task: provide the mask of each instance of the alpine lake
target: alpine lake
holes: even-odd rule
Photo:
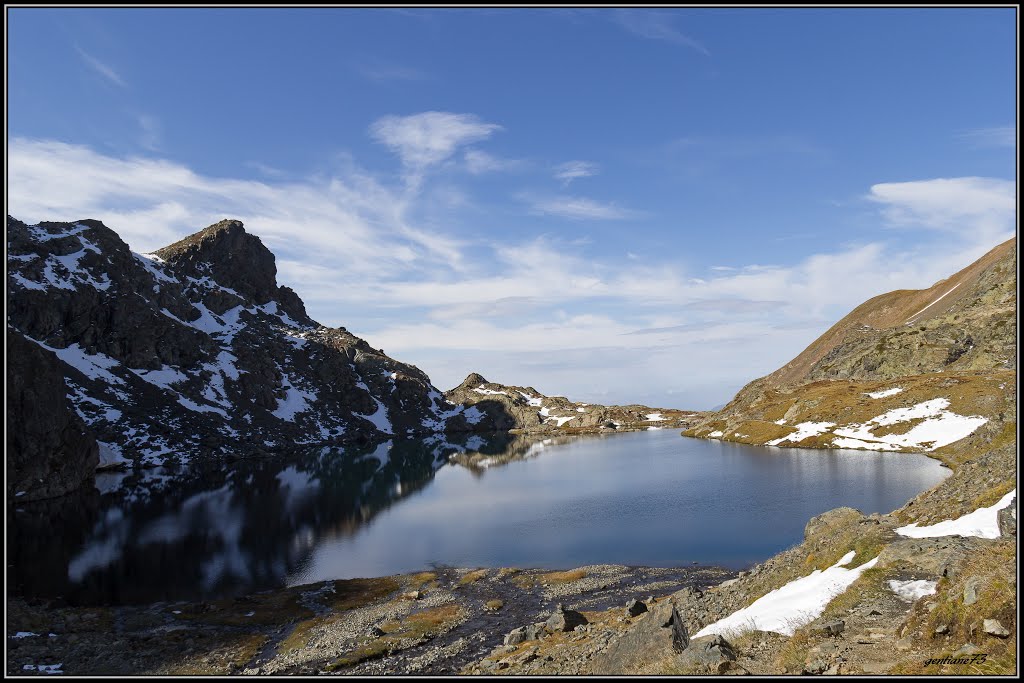
[[[98,473],[95,490],[55,500],[17,505],[8,518],[8,594],[63,599],[70,604],[139,604],[167,600],[212,599],[332,579],[384,576],[445,566],[566,569],[591,564],[666,567],[702,565],[742,569],[799,542],[808,519],[829,509],[847,505],[866,513],[891,511],[948,476],[949,470],[924,455],[843,450],[818,450],[757,447],[681,437],[676,428],[572,437],[448,435],[421,440],[389,441],[359,448],[309,447],[279,457]]]

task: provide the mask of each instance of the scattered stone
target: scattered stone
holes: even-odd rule
[[[838,636],[845,628],[845,621],[841,620],[833,620],[824,623],[813,629],[812,633],[816,633],[831,637]]]
[[[983,586],[981,577],[972,576],[965,582],[963,594],[963,600],[965,605],[968,606],[977,602],[979,593]]]
[[[577,611],[565,609],[564,605],[560,603],[557,608],[555,613],[548,619],[545,625],[546,629],[551,632],[566,632],[573,631],[577,626],[587,624],[588,622],[585,616]]]
[[[947,625],[943,624],[934,629],[934,635],[944,635],[948,633],[949,629]]]
[[[690,642],[689,646],[682,652],[677,661],[684,670],[709,670],[717,673],[721,665],[736,660],[736,655],[731,645],[721,636],[717,635],[707,636]]]
[[[421,591],[417,590],[413,590],[404,594],[403,597],[409,600],[417,600],[421,599],[422,595]]]
[[[953,656],[970,655],[977,654],[982,652],[982,649],[970,642],[964,645],[955,652]]]
[[[504,645],[514,646],[519,644],[528,640],[537,640],[543,638],[545,623],[539,623],[517,628],[508,633],[504,640]]]
[[[626,604],[626,614],[630,617],[635,617],[643,613],[649,611],[645,603],[632,599]]]
[[[898,639],[895,643],[895,648],[898,650],[905,651],[913,649],[914,645],[912,638],[908,637]]]
[[[1006,638],[1011,634],[1001,623],[1001,622],[995,619],[985,619],[983,622],[983,631],[987,634],[1002,638]]]
[[[806,664],[802,673],[807,674],[815,675],[823,673],[827,669],[828,663],[820,659],[814,659],[814,660]]]

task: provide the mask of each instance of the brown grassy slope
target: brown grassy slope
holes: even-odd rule
[[[782,368],[745,386],[724,409],[705,418],[685,434],[704,437],[715,431],[726,431],[726,438],[761,444],[792,431],[770,423],[785,416],[789,425],[808,419],[839,421],[864,401],[863,392],[887,387],[880,382],[918,378],[928,384],[944,384],[943,376],[999,378],[997,393],[1013,391],[1004,386],[1015,379],[1016,363],[1016,238],[1001,244],[963,270],[925,290],[900,290],[878,296],[857,307]],[[869,401],[871,410],[895,407],[910,399],[910,391],[887,400]],[[1003,419],[1001,405],[994,416],[987,411],[970,413]],[[768,423],[742,429],[749,421]],[[789,412],[798,402],[801,407]],[[816,393],[815,401],[806,400]],[[736,432],[750,438],[736,437]]]
[[[981,258],[957,273],[923,290],[898,290],[875,297],[860,305],[811,344],[794,359],[765,378],[769,386],[778,387],[796,384],[814,378],[815,370],[821,372],[820,362],[832,352],[873,331],[895,332],[905,327],[928,327],[928,323],[965,312],[964,323],[978,323],[977,317],[1003,317],[1008,313],[1011,319],[1016,308],[1015,285],[1016,257],[1016,239],[1012,238],[994,248]],[[1013,300],[992,302],[987,296],[994,288],[1011,295]],[[852,375],[859,374],[855,370],[842,379],[869,379]],[[986,307],[988,311],[978,311],[978,307]]]

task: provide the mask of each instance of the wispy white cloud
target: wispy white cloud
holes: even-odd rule
[[[582,197],[566,196],[556,196],[554,197],[529,199],[532,211],[538,214],[559,216],[572,219],[611,220],[620,220],[640,217],[640,212],[623,208],[613,204]]]
[[[980,128],[961,133],[958,137],[973,147],[982,148],[1002,147],[1011,148],[1016,148],[1016,128],[1012,126],[1000,126],[998,127]]]
[[[883,205],[883,214],[890,224],[899,227],[921,227],[965,234],[974,234],[987,241],[1008,239],[1013,234],[1016,221],[1016,182],[1009,180],[979,177],[933,179],[921,181],[876,184],[871,187],[867,199]]]
[[[162,140],[162,125],[159,119],[155,116],[148,114],[139,114],[136,119],[140,128],[139,144],[145,149],[151,151],[159,151]]]
[[[720,403],[745,382],[786,362],[848,310],[870,297],[893,289],[926,287],[970,263],[995,244],[987,227],[994,215],[1007,220],[1008,181],[965,178],[876,185],[870,190],[884,216],[897,207],[909,213],[896,217],[940,226],[961,225],[963,229],[924,233],[915,251],[885,242],[845,245],[784,264],[767,264],[701,272],[697,279],[679,263],[595,257],[588,245],[512,232],[467,240],[440,223],[411,221],[434,198],[390,185],[352,163],[334,175],[292,180],[255,181],[202,175],[180,164],[157,159],[111,157],[76,144],[15,138],[8,147],[9,214],[26,221],[100,218],[138,251],[151,251],[225,217],[237,217],[277,255],[278,278],[301,294],[313,318],[329,325],[344,325],[395,357],[423,368],[440,387],[454,386],[473,369],[488,377],[586,400],[639,401],[698,408]],[[954,187],[951,201],[939,200]]]
[[[280,178],[286,175],[284,171],[280,169],[258,161],[248,161],[244,164],[265,176],[273,178]]]
[[[574,180],[578,178],[588,177],[596,175],[599,171],[599,167],[596,163],[576,160],[564,163],[555,167],[555,178],[562,181],[563,185],[567,186]]]
[[[629,32],[642,38],[665,41],[685,46],[695,50],[707,56],[711,55],[707,48],[695,39],[679,31],[674,25],[673,17],[670,13],[646,9],[619,9],[612,14],[614,21]]]
[[[491,172],[502,172],[518,170],[523,168],[527,165],[524,160],[500,158],[478,149],[469,149],[464,152],[463,158],[467,170],[475,175]]]
[[[101,61],[78,46],[74,46],[82,60],[91,68],[110,82],[121,87],[127,87],[127,84],[117,71],[109,65]]]
[[[385,116],[374,122],[370,128],[371,136],[392,150],[399,156],[410,175],[410,180],[415,182],[420,180],[425,169],[451,157],[459,147],[485,139],[501,129],[500,125],[483,122],[476,115],[431,111],[407,116]]]

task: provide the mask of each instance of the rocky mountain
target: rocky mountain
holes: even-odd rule
[[[471,373],[459,386],[444,393],[451,403],[468,406],[467,416],[484,420],[502,430],[537,432],[573,433],[604,430],[632,430],[653,427],[677,427],[689,425],[700,413],[670,409],[654,409],[641,405],[611,406],[574,402],[559,396],[545,396],[532,387],[511,386],[490,382],[477,373]]]
[[[8,216],[8,391],[22,398],[8,403],[8,484],[10,496],[54,496],[70,487],[71,478],[59,484],[36,482],[45,458],[67,461],[67,471],[90,471],[98,453],[100,467],[122,463],[155,464],[206,456],[233,457],[313,443],[364,442],[382,437],[496,429],[481,414],[449,403],[419,368],[394,360],[342,328],[328,328],[310,319],[295,291],[277,284],[274,255],[237,220],[224,220],[152,254],[133,253],[113,230],[94,220],[29,225]]]
[[[1015,426],[1016,382],[1016,239],[1010,239],[959,272],[925,290],[899,290],[878,296],[857,307],[782,368],[745,386],[724,409],[704,417],[685,435],[782,446],[814,446],[933,452],[947,460],[963,450],[946,448],[963,438],[982,447],[1003,438],[1009,426]]]

